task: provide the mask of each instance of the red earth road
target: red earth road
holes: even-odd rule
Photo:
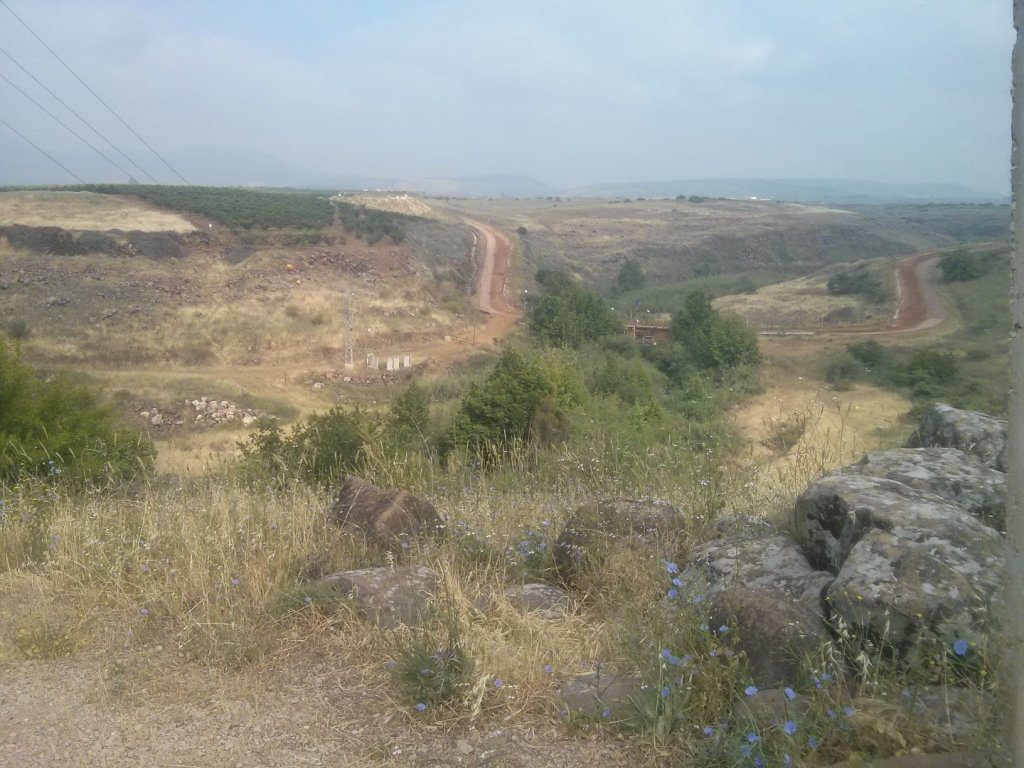
[[[506,293],[511,261],[511,244],[507,235],[497,229],[477,221],[466,219],[467,223],[474,232],[475,242],[474,249],[476,253],[482,255],[482,261],[479,266],[479,275],[477,289],[477,305],[480,311],[488,315],[488,320],[484,328],[477,332],[477,338],[484,340],[496,340],[507,333],[515,323],[519,316],[518,311],[509,303]]]

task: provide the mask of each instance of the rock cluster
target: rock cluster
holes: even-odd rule
[[[199,427],[209,427],[228,422],[240,421],[243,426],[251,426],[257,419],[267,417],[266,413],[260,410],[251,408],[243,408],[229,401],[212,399],[204,396],[198,399],[186,400],[185,404],[195,410],[194,424]]]

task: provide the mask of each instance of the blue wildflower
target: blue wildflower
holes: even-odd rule
[[[739,750],[742,757],[749,757],[752,755],[752,751],[751,746],[745,743],[741,745]]]
[[[755,768],[763,768],[764,764],[762,758],[758,755],[754,755],[754,762]]]
[[[419,712],[423,712],[427,709],[427,705],[422,702],[420,702],[415,705],[415,709]]]
[[[962,657],[967,655],[969,648],[968,642],[962,639],[958,639],[953,644],[953,650],[956,655]]]
[[[749,697],[758,694],[758,688],[753,685],[748,685],[744,690],[745,695]]]
[[[678,595],[678,590],[674,588],[668,590],[667,595],[668,599],[675,599]]]
[[[760,742],[761,738],[757,733],[753,732],[748,732],[745,737],[747,742],[750,744],[756,744]]]
[[[816,749],[819,745],[818,740],[814,736],[810,736],[808,740],[808,746],[812,749]]]
[[[665,660],[669,659],[672,655],[671,651],[667,648],[663,648],[662,650],[661,648],[660,654]]]
[[[848,705],[843,707],[843,712],[847,717],[851,717],[854,713],[854,709],[850,706],[849,707]]]
[[[503,680],[500,678],[495,678],[493,682],[494,687],[497,688],[501,688],[504,684]]]
[[[784,694],[787,699],[792,701],[796,698],[796,694],[793,688],[789,687],[784,687]]]
[[[711,737],[714,733],[714,727],[710,725],[705,725],[702,732],[705,737]]]
[[[726,625],[721,625],[718,629],[718,633],[724,634],[728,633],[731,629]]]
[[[611,712],[610,708],[607,708],[602,711],[601,717],[606,719],[610,717],[611,713]]]
[[[792,720],[786,720],[783,724],[783,728],[784,732],[788,735],[792,735],[796,732],[797,728],[797,724]]]
[[[676,577],[671,580],[672,584],[676,587],[682,587],[683,583],[682,579]]]
[[[667,572],[671,574],[675,574],[679,573],[679,567],[676,563],[663,560],[662,562],[665,567]]]
[[[671,687],[667,685],[662,687],[659,693],[662,698],[666,698],[670,695],[671,691]]]
[[[549,663],[545,664],[543,669],[546,674],[552,674],[553,672],[553,666]]]
[[[836,718],[836,714],[834,710],[830,707],[826,709],[826,714],[830,719],[834,719]]]

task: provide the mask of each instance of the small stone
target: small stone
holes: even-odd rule
[[[153,426],[159,426],[163,424],[163,417],[161,413],[157,413],[151,417],[150,422]]]
[[[456,744],[457,750],[461,753],[465,755],[470,755],[473,751],[473,747],[467,741],[463,739],[459,739]]]

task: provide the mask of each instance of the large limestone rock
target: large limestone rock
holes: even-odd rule
[[[513,606],[525,612],[534,613],[541,618],[550,619],[562,618],[572,612],[573,608],[572,601],[568,593],[551,585],[540,583],[527,583],[506,590],[505,597]]]
[[[340,493],[329,509],[329,517],[333,522],[360,534],[372,542],[392,550],[407,546],[411,540],[422,534],[436,533],[444,528],[443,524],[432,504],[406,491],[380,488],[351,474],[345,478]]]
[[[884,478],[839,473],[825,476],[810,486],[796,503],[793,527],[813,563],[838,574],[828,590],[828,603],[834,614],[857,632],[899,648],[922,631],[933,632],[946,642],[976,638],[986,623],[990,606],[1001,576],[1003,542],[1000,534],[963,510],[961,506],[936,495]]]
[[[318,581],[318,585],[329,585],[351,596],[362,614],[383,629],[392,629],[402,625],[417,626],[430,617],[432,612],[432,599],[438,591],[439,577],[436,572],[423,566],[398,566],[364,569],[337,573],[324,577]]]
[[[1005,471],[1004,461],[1007,427],[1007,422],[978,412],[957,409],[945,404],[937,403],[926,409],[918,428],[907,443],[907,447],[951,447],[975,456],[989,467]]]
[[[918,490],[930,493],[952,502],[989,525],[1001,530],[1005,529],[1006,489],[1006,475],[982,463],[971,456],[953,448],[905,448],[869,453],[858,462],[844,469],[842,473],[884,478],[897,481]]]
[[[977,537],[998,540],[997,533],[963,511],[960,506],[941,497],[886,478],[846,473],[854,467],[824,476],[810,485],[797,500],[794,510],[793,527],[796,535],[814,566],[838,573],[853,547],[872,527],[888,530],[898,537],[909,539],[937,536],[966,546]]]
[[[741,536],[714,540],[695,550],[688,559],[681,577],[690,592],[694,591],[706,598],[710,598],[728,589],[740,586],[796,602],[815,615],[822,616],[824,594],[835,577],[832,573],[815,569],[793,539],[785,535],[774,535],[758,539]]]
[[[596,562],[608,548],[620,544],[642,544],[657,552],[663,552],[670,548],[683,526],[683,514],[669,502],[651,499],[620,499],[590,500],[571,515],[554,544],[553,555],[556,566],[563,578],[570,580],[585,564]]]

